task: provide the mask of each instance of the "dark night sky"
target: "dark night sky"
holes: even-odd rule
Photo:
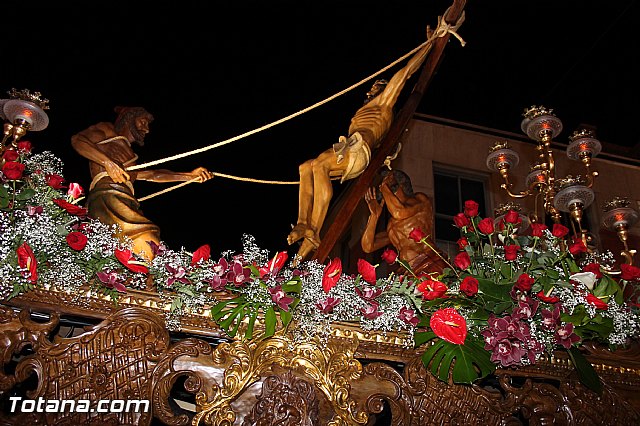
[[[169,6],[147,2],[68,2],[9,13],[0,28],[4,45],[0,79],[2,94],[13,87],[39,91],[50,100],[50,127],[29,136],[38,151],[51,150],[65,162],[65,177],[89,187],[87,164],[70,147],[71,135],[99,121],[113,121],[115,105],[143,106],[156,116],[144,147],[136,149],[143,163],[207,146],[269,124],[321,101],[385,67],[424,41],[426,24],[436,27],[437,17],[452,3],[440,0],[371,2],[354,1],[296,2],[212,2],[184,0]],[[464,48],[452,37],[439,69],[423,99],[419,112],[518,133],[524,107],[541,104],[554,109],[566,128],[557,140],[564,141],[581,122],[594,125],[602,142],[630,146],[639,142],[635,124],[639,96],[638,33],[634,29],[640,16],[637,1],[540,0],[536,1],[470,0],[466,7],[466,21],[458,31],[468,44]],[[210,244],[214,253],[239,248],[242,233],[254,234],[259,245],[272,251],[287,249],[286,237],[297,215],[297,185],[268,185],[217,178],[204,184],[194,184],[144,202],[144,212],[161,226],[163,239],[171,247],[193,250],[203,243]],[[352,115],[361,104],[370,82],[335,100],[268,130],[204,153],[156,166],[181,171],[202,165],[215,172],[269,180],[296,181],[298,164],[321,153],[346,132]],[[167,186],[136,183],[137,196],[144,196]],[[381,77],[390,77],[395,68]]]

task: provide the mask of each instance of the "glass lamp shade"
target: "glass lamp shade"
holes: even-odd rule
[[[531,188],[536,187],[539,185],[544,185],[546,182],[546,178],[542,170],[538,169],[533,169],[527,176],[525,181],[527,188]]]
[[[543,114],[533,118],[526,117],[521,123],[521,130],[530,138],[540,142],[545,134],[549,134],[551,139],[557,136],[562,131],[563,127],[561,120],[554,115],[550,114]]]
[[[495,171],[499,171],[505,168],[511,168],[517,166],[519,162],[519,157],[516,151],[509,148],[501,148],[488,154],[486,161],[486,164],[489,170]]]
[[[595,195],[592,189],[583,185],[578,184],[574,185],[568,186],[559,191],[554,198],[554,207],[559,210],[565,212],[571,212],[571,206],[577,204],[581,204],[583,209],[587,207],[595,200]]]
[[[44,129],[48,126],[49,120],[48,116],[44,110],[35,103],[20,99],[2,99],[0,102],[0,115],[3,119],[7,120],[13,124],[17,124],[22,120],[29,124],[28,130],[35,131],[39,131]]]
[[[585,155],[589,157],[594,157],[598,155],[601,151],[602,147],[601,143],[596,139],[592,137],[589,136],[585,137],[581,137],[572,141],[567,148],[567,155],[570,159],[575,160],[581,160],[582,156]]]
[[[620,227],[628,228],[632,226],[637,222],[640,217],[636,211],[629,207],[617,207],[605,212],[603,219],[603,223],[606,228],[613,231]]]

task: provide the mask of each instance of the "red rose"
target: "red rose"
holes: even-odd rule
[[[527,274],[523,272],[518,278],[515,285],[513,286],[515,287],[521,291],[525,292],[530,291],[535,281],[535,279],[531,277]]]
[[[509,245],[504,246],[505,256],[505,260],[510,261],[516,260],[520,245],[511,244]]]
[[[467,245],[468,247],[469,243],[468,241],[464,236],[457,241],[457,244],[460,250],[463,250]]]
[[[580,239],[575,239],[569,246],[568,251],[574,256],[576,256],[582,253],[586,253],[587,252],[587,248],[583,241]]]
[[[532,232],[531,230],[531,235],[534,237],[542,237],[543,235],[543,231],[547,229],[547,225],[540,223],[532,223],[531,226]]]
[[[467,330],[466,320],[453,308],[445,308],[437,311],[432,314],[430,320],[430,326],[436,335],[444,340],[454,344],[463,344],[466,338]]]
[[[84,249],[86,245],[88,240],[86,235],[81,232],[75,231],[67,234],[66,239],[67,243],[73,250],[80,251]]]
[[[486,235],[490,235],[494,232],[494,228],[493,219],[489,218],[485,218],[480,221],[477,226],[479,231],[484,234]]]
[[[327,293],[336,285],[341,276],[342,272],[342,267],[341,260],[336,257],[329,262],[325,267],[323,273],[322,284],[323,290]]]
[[[61,189],[64,181],[64,179],[62,176],[55,174],[49,174],[45,176],[45,178],[47,185],[54,189]]]
[[[84,192],[82,186],[77,183],[70,183],[68,188],[67,195],[72,199],[74,200],[79,198]]]
[[[2,156],[3,159],[8,162],[9,161],[16,161],[19,157],[19,153],[16,151],[12,149],[7,149]]]
[[[422,292],[423,298],[427,300],[432,300],[443,297],[448,289],[444,283],[427,278],[426,280],[417,285],[417,290]]]
[[[463,280],[460,285],[460,290],[468,297],[472,297],[478,293],[478,284],[479,284],[477,279],[471,276],[466,276]]]
[[[32,149],[32,145],[30,141],[24,140],[22,140],[17,143],[17,150],[22,153],[30,153]]]
[[[62,199],[53,199],[52,201],[57,205],[67,211],[69,214],[77,216],[82,217],[86,216],[88,212],[86,208],[70,203]]]
[[[398,254],[393,250],[388,248],[386,249],[385,249],[381,256],[384,261],[388,264],[393,264],[397,259]]]
[[[460,269],[463,270],[467,269],[471,265],[471,261],[469,256],[467,252],[466,251],[462,251],[455,257],[454,261],[454,265]]]
[[[426,235],[422,230],[421,228],[413,228],[408,237],[418,243],[421,242],[422,239],[426,237]]]
[[[557,238],[563,238],[568,234],[569,230],[568,228],[561,224],[557,223],[553,225],[552,230],[552,235]]]
[[[21,272],[24,277],[28,277],[28,281],[31,283],[36,283],[38,278],[37,269],[37,262],[34,254],[30,246],[24,241],[18,248],[16,252],[18,259],[18,264],[20,268],[27,270]]]
[[[464,214],[469,217],[474,217],[478,215],[478,211],[479,205],[478,203],[472,200],[466,200],[464,204]]]
[[[207,244],[205,244],[201,246],[193,253],[191,262],[191,266],[195,265],[196,264],[201,261],[205,261],[209,260],[210,256],[210,246]]]
[[[603,301],[594,295],[590,293],[588,293],[586,299],[588,303],[592,305],[598,310],[604,310],[608,309],[608,304]]]
[[[603,274],[602,274],[600,265],[597,263],[590,263],[586,265],[585,265],[582,270],[584,272],[592,272],[596,277],[598,279],[602,278]]]
[[[25,167],[23,163],[12,161],[8,161],[2,166],[2,171],[6,178],[12,180],[17,180],[21,178],[23,174]]]
[[[511,210],[508,210],[504,217],[504,221],[507,223],[516,224],[521,222],[521,219],[519,215],[516,211],[509,209]]]
[[[357,266],[358,272],[367,283],[372,284],[376,284],[376,274],[375,267],[365,260],[360,258],[357,262]]]
[[[622,264],[620,265],[621,273],[621,278],[627,281],[631,281],[640,279],[640,268],[637,267],[632,265],[626,264]]]
[[[454,216],[453,220],[456,227],[461,228],[465,227],[470,225],[470,221],[468,217],[463,214],[465,213],[458,213],[458,214]]]
[[[131,251],[129,250],[124,250],[116,249],[114,254],[119,261],[128,269],[134,272],[139,273],[148,273],[148,267],[141,262],[135,260]]]

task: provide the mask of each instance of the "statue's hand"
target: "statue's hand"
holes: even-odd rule
[[[120,165],[115,162],[111,160],[106,160],[103,165],[106,171],[109,176],[114,182],[119,183],[124,183],[130,180],[130,176]]]
[[[201,183],[213,178],[214,174],[207,169],[203,167],[198,167],[191,172],[193,178],[200,178],[199,182]]]
[[[384,199],[379,203],[377,202],[376,197],[375,188],[369,188],[365,194],[365,200],[371,214],[377,217],[380,217],[384,203]]]

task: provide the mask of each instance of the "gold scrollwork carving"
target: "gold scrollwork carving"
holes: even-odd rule
[[[231,426],[235,420],[235,414],[229,404],[250,385],[260,379],[262,375],[277,366],[296,372],[313,381],[315,385],[328,399],[334,411],[334,415],[328,424],[332,426],[349,425],[365,425],[369,419],[367,413],[358,411],[355,402],[351,397],[351,381],[362,377],[362,365],[354,358],[358,344],[357,340],[339,341],[330,341],[326,346],[314,341],[295,344],[285,337],[276,336],[259,342],[232,342],[220,344],[214,352],[213,357],[215,363],[226,370],[221,386],[213,384],[209,398],[205,392],[199,392],[196,396],[197,412],[192,421],[192,425],[205,424],[219,426]]]

